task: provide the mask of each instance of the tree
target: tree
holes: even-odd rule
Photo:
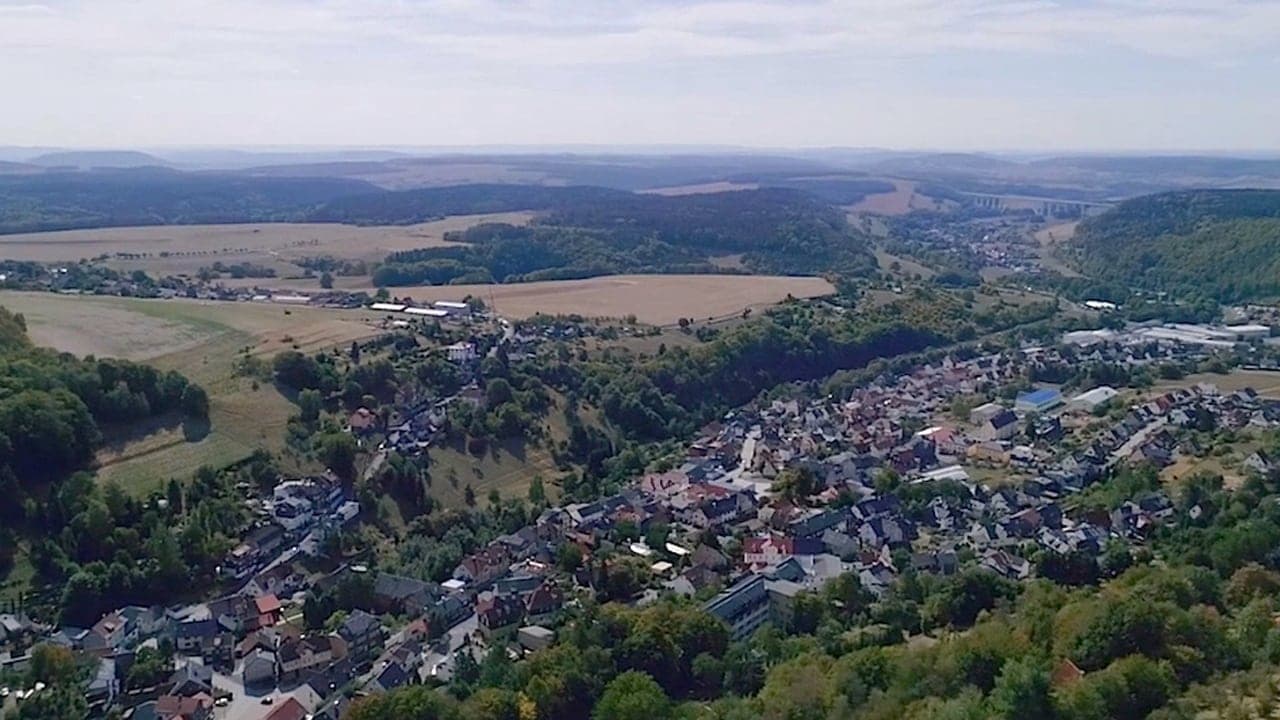
[[[320,287],[323,289],[333,289],[334,280],[332,274],[328,271],[323,271],[319,280]]]
[[[521,720],[518,695],[509,690],[487,687],[479,690],[470,696],[464,704],[461,715],[469,720]]]
[[[356,700],[343,716],[343,720],[385,720],[392,718],[399,720],[457,720],[462,717],[455,701],[431,687],[423,686],[407,686],[385,694],[371,696]]]
[[[547,501],[543,480],[540,476],[535,476],[531,482],[527,494],[529,503],[536,508],[542,507]]]
[[[469,483],[465,486],[464,493],[464,501],[468,507],[474,507],[476,503],[476,497],[475,492],[471,484]]]
[[[1021,720],[1025,718],[1052,718],[1053,708],[1050,696],[1050,684],[1047,672],[1028,657],[1006,662],[995,682],[990,698],[992,709],[997,716],[1013,720]]]
[[[126,681],[127,688],[133,690],[155,686],[167,678],[171,671],[169,656],[162,654],[159,650],[144,646],[137,652],[134,663],[130,668]]]
[[[577,571],[581,567],[583,560],[583,555],[581,549],[576,544],[570,543],[564,543],[557,549],[557,564],[565,573],[572,573]]]
[[[673,717],[671,702],[662,689],[649,675],[641,672],[629,671],[619,675],[607,685],[592,715],[595,720],[665,720]]]
[[[804,504],[809,497],[817,493],[820,489],[819,481],[811,469],[804,467],[789,468],[780,473],[773,485],[774,492],[781,495],[794,504]]]
[[[358,451],[358,447],[354,439],[346,433],[332,432],[320,436],[316,441],[316,447],[322,462],[341,477],[352,479],[354,475],[354,465]]]
[[[181,406],[184,413],[189,417],[203,419],[208,417],[209,409],[209,399],[206,391],[200,386],[193,383],[187,385],[181,396]]]
[[[23,702],[16,715],[17,720],[63,720],[85,718],[89,713],[89,707],[83,691],[75,685],[68,684],[48,687]]]
[[[300,411],[300,416],[303,422],[311,424],[318,420],[323,407],[323,400],[319,391],[311,389],[299,391],[297,398]]]
[[[58,646],[46,644],[42,644],[35,647],[31,653],[30,666],[28,672],[30,683],[42,682],[49,685],[53,685],[71,682],[75,678],[77,671],[75,658],[70,649]]]

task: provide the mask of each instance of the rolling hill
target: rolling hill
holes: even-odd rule
[[[1166,193],[1127,200],[1106,213],[1082,223],[1067,250],[1078,270],[1096,280],[1121,284],[1147,291],[1165,292],[1176,298],[1232,302],[1280,296],[1280,190],[1204,190]]]

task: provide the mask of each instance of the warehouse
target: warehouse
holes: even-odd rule
[[[444,310],[431,308],[409,307],[404,309],[404,313],[411,315],[432,318],[444,318],[449,316],[448,312]]]
[[[1118,391],[1108,386],[1099,386],[1072,398],[1069,404],[1071,408],[1090,412],[1097,408],[1106,404],[1119,395]]]
[[[380,302],[370,304],[370,310],[381,312],[401,312],[405,310],[407,306],[403,304]]]
[[[470,305],[464,302],[448,301],[435,301],[432,306],[436,309],[444,311],[451,315],[465,315],[470,313]]]
[[[1059,390],[1052,388],[1043,388],[1018,395],[1015,402],[1015,409],[1025,413],[1030,412],[1043,413],[1062,404],[1064,400]]]

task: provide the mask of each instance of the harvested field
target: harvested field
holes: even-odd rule
[[[1034,237],[1042,246],[1058,244],[1066,241],[1072,238],[1080,221],[1071,221],[1056,224],[1043,228],[1034,233]]]
[[[220,466],[235,462],[260,447],[275,450],[282,448],[284,424],[297,409],[269,383],[259,383],[233,374],[235,359],[244,351],[267,358],[289,347],[312,352],[378,334],[380,318],[372,313],[250,303],[225,303],[6,292],[0,294],[0,304],[25,316],[33,342],[81,355],[91,354],[145,361],[163,369],[176,369],[207,388],[211,399],[210,428],[183,427],[178,418],[159,419],[148,426],[122,429],[105,428],[106,444],[98,457],[100,478],[116,480],[140,495],[158,487],[170,477],[186,478],[201,464]]]
[[[669,196],[674,196],[698,194],[705,194],[758,189],[759,185],[755,183],[738,183],[727,181],[720,181],[697,184],[665,187],[649,189],[638,191],[642,193]]]
[[[1225,375],[1209,373],[1192,374],[1175,381],[1158,381],[1155,386],[1156,391],[1188,387],[1201,383],[1214,384],[1221,392],[1232,392],[1247,388],[1252,388],[1265,398],[1280,399],[1280,372],[1257,370],[1235,370]]]
[[[301,272],[289,260],[326,255],[344,259],[374,261],[383,259],[389,252],[442,245],[444,234],[487,222],[526,223],[535,215],[527,211],[478,215],[455,216],[417,225],[364,227],[335,224],[242,224],[109,228],[0,236],[0,259],[55,262],[107,256],[111,266],[126,270],[140,269],[157,274],[193,273],[216,262],[227,264],[249,262],[275,268],[281,275]]]
[[[751,276],[739,275],[620,275],[577,280],[491,285],[468,285],[390,288],[394,296],[421,302],[452,300],[473,296],[495,304],[498,314],[513,318],[523,318],[538,314],[575,314],[598,317],[623,317],[633,314],[641,322],[657,325],[673,325],[682,317],[699,321],[737,314],[748,308],[762,308],[784,300],[788,295],[798,298],[816,297],[834,293],[834,287],[825,279],[814,277]]]
[[[880,215],[903,215],[915,210],[944,210],[944,203],[926,195],[916,192],[916,183],[908,181],[892,179],[887,181],[893,183],[896,188],[894,192],[872,194],[855,204],[847,208],[850,212]]]

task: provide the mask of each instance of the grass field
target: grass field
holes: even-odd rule
[[[657,325],[673,325],[682,317],[701,321],[740,313],[747,308],[759,309],[778,303],[787,297],[810,298],[834,293],[834,287],[825,279],[813,277],[714,275],[620,275],[577,280],[491,285],[469,285],[391,288],[393,296],[426,302],[475,296],[494,304],[499,315],[517,319],[539,314],[579,314],[585,316],[618,318],[633,314],[642,322]]]
[[[284,426],[295,407],[269,383],[255,388],[252,380],[233,375],[233,363],[241,352],[268,357],[289,347],[311,352],[380,333],[378,316],[370,313],[239,303],[215,303],[0,292],[0,304],[25,315],[33,342],[80,355],[90,354],[146,361],[163,369],[176,369],[208,389],[211,401],[211,426],[207,434],[183,427],[176,419],[156,422],[127,434],[106,430],[107,443],[98,456],[100,478],[118,481],[134,492],[145,493],[174,477],[185,477],[201,464],[221,466],[240,460],[259,447],[280,450]]]
[[[487,222],[527,223],[534,213],[515,212],[480,215],[456,216],[422,224],[406,226],[362,227],[334,224],[243,224],[109,228],[0,236],[0,258],[47,262],[74,261],[106,255],[110,266],[129,271],[139,269],[156,274],[191,274],[218,261],[227,264],[247,262],[275,268],[280,275],[300,274],[300,269],[288,261],[304,257],[326,255],[346,259],[371,261],[382,260],[389,252],[442,245],[444,234]]]

